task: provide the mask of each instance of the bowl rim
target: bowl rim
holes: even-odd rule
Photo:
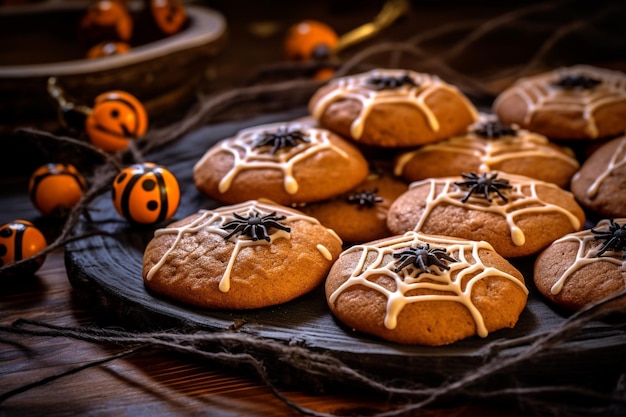
[[[169,54],[199,47],[209,44],[223,36],[226,31],[226,21],[222,14],[212,9],[191,5],[186,6],[187,14],[191,17],[189,26],[183,31],[149,43],[132,48],[128,53],[103,57],[96,59],[84,59],[72,60],[49,63],[22,65],[0,65],[0,78],[8,78],[17,79],[46,76],[60,76],[90,74],[104,71],[108,71],[152,60]]]

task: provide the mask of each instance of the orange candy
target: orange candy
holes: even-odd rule
[[[152,163],[145,163],[131,165],[120,172],[113,181],[112,196],[114,207],[121,216],[132,222],[144,224],[156,224],[169,219],[175,214],[180,202],[180,189],[176,177],[167,169]]]
[[[286,59],[293,61],[321,60],[326,58],[330,55],[330,51],[335,47],[338,41],[338,37],[335,31],[327,25],[318,21],[312,20],[306,20],[292,26],[288,29],[284,44],[284,52]]]
[[[32,202],[37,209],[45,216],[62,215],[77,204],[87,187],[87,183],[83,177],[73,165],[69,164],[60,164],[50,163],[40,167],[31,175],[29,183],[29,194]]]
[[[171,35],[177,33],[181,30],[187,19],[187,15],[186,10],[182,2],[178,0],[150,0],[150,8],[153,19],[160,30],[167,35]]]
[[[112,91],[99,95],[95,100],[95,104],[92,112],[85,120],[85,130],[92,144],[108,152],[113,152],[127,149],[131,140],[143,136],[148,129],[148,115],[146,109],[139,100],[129,93],[121,91]]]
[[[124,5],[120,1],[100,0],[90,6],[80,22],[79,29],[90,42],[99,41],[110,39],[128,42],[131,38],[133,30],[133,21],[131,16]]]
[[[0,226],[0,266],[6,266],[20,260],[28,258],[42,251],[47,245],[46,239],[40,230],[35,227],[31,222],[23,220],[15,220]],[[33,260],[33,262],[28,262],[21,267],[18,272],[25,273],[34,273],[43,263],[46,257],[42,256]]]

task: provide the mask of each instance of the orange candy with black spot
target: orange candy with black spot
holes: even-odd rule
[[[182,2],[178,0],[150,0],[150,10],[155,23],[161,32],[166,35],[172,35],[179,32],[183,27],[187,20],[187,15],[186,10]]]
[[[321,60],[328,58],[332,50],[338,44],[338,37],[335,31],[327,25],[321,22],[313,20],[306,20],[292,26],[288,29],[284,44],[284,52],[286,59],[293,61],[298,61]]]
[[[148,114],[142,103],[135,96],[123,91],[109,91],[96,97],[95,104],[91,113],[85,120],[85,130],[92,144],[107,152],[115,152],[127,149],[131,140],[141,137],[148,130]]]
[[[45,237],[41,231],[34,226],[31,222],[23,220],[15,220],[0,226],[0,266],[7,266],[23,259],[26,259],[37,254],[47,247],[47,243]],[[16,268],[15,273],[34,273],[43,263],[46,256],[41,256]]]
[[[175,214],[180,202],[180,189],[176,177],[167,169],[154,163],[133,164],[120,172],[113,181],[112,194],[113,203],[116,210],[121,216],[134,223],[147,224],[157,224],[169,219]]]
[[[29,196],[34,206],[45,216],[64,215],[79,202],[84,192],[87,188],[87,184],[84,178],[74,166],[70,164],[61,164],[49,163],[40,167],[31,175],[29,183]]]

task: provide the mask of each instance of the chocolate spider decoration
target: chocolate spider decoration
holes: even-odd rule
[[[419,85],[407,74],[399,76],[388,76],[384,75],[380,76],[374,76],[366,80],[366,84],[376,90],[393,89],[408,85],[413,87],[417,87]]]
[[[238,234],[241,236],[248,236],[254,241],[262,239],[270,242],[269,229],[274,228],[289,232],[290,232],[290,228],[279,223],[278,222],[285,219],[285,216],[276,216],[276,212],[262,216],[261,213],[255,212],[251,216],[245,217],[233,212],[233,215],[236,219],[222,226],[222,229],[233,231],[223,238],[227,240]]]
[[[611,218],[608,231],[606,231],[591,229],[591,232],[595,234],[594,238],[596,241],[603,240],[601,249],[597,254],[598,257],[603,255],[606,251],[611,250],[616,252],[623,251],[622,259],[626,259],[626,223],[620,225]]]
[[[499,190],[512,188],[507,179],[497,179],[498,172],[489,176],[488,173],[484,173],[480,176],[473,172],[469,174],[465,173],[461,174],[465,181],[454,182],[455,185],[462,188],[468,188],[468,191],[461,201],[464,203],[475,193],[481,194],[487,201],[492,202],[490,194],[491,192],[495,192],[504,202],[508,202],[507,197]]]
[[[517,130],[510,126],[504,124],[499,121],[488,121],[483,123],[482,123],[473,130],[473,133],[484,138],[492,139],[496,139],[505,136],[517,136]]]
[[[579,74],[571,74],[562,76],[559,80],[554,83],[553,85],[566,89],[593,89],[598,85],[602,83],[602,81],[585,75]]]
[[[439,248],[431,249],[428,243],[425,245],[418,244],[417,247],[409,247],[393,253],[394,258],[399,258],[398,263],[395,268],[396,273],[409,266],[413,266],[422,272],[433,273],[429,267],[436,266],[440,269],[448,270],[451,268],[442,261],[456,262],[457,260],[448,254],[445,249]]]
[[[253,147],[255,148],[272,145],[272,147],[269,153],[274,154],[280,149],[296,146],[298,142],[310,143],[310,140],[306,134],[299,130],[289,131],[285,129],[282,129],[275,132],[265,132],[256,138]]]
[[[383,201],[383,198],[376,195],[379,190],[375,189],[370,191],[365,190],[357,193],[350,194],[347,198],[348,203],[353,204],[357,204],[361,207],[374,207],[375,203],[379,203]]]

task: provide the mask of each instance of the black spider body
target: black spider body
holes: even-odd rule
[[[257,148],[265,146],[272,146],[270,152],[273,156],[278,150],[295,146],[300,142],[309,144],[310,140],[306,134],[299,130],[294,130],[290,131],[286,129],[282,129],[275,132],[265,132],[259,135],[255,140],[253,147]]]
[[[225,230],[233,230],[223,239],[227,240],[238,234],[241,236],[248,236],[254,241],[262,239],[270,242],[269,229],[274,228],[285,231],[290,232],[290,228],[279,223],[278,222],[285,219],[285,216],[276,216],[276,212],[272,212],[271,214],[263,215],[255,211],[251,216],[245,217],[233,212],[233,215],[236,219],[227,223],[221,227]]]
[[[347,198],[348,203],[353,204],[357,204],[361,207],[374,207],[375,203],[379,203],[383,201],[383,198],[377,196],[378,189],[373,189],[375,190],[367,191],[366,190],[356,193],[350,194]]]
[[[475,173],[467,174],[463,173],[462,176],[466,181],[455,182],[455,185],[461,188],[467,188],[467,193],[461,201],[464,203],[470,198],[472,194],[476,193],[483,196],[487,201],[492,202],[490,193],[495,192],[503,201],[508,202],[507,197],[500,190],[513,188],[512,187],[507,179],[497,179],[498,172],[491,175],[484,173],[480,176]]]
[[[601,249],[596,256],[602,256],[606,251],[611,250],[616,252],[623,251],[623,258],[626,258],[626,224],[620,225],[611,218],[608,231],[602,231],[591,229],[591,232],[595,234],[594,239],[597,241],[603,240]]]
[[[447,250],[439,248],[431,249],[429,244],[424,245],[417,245],[417,247],[409,247],[393,253],[394,258],[398,258],[398,262],[395,268],[395,273],[409,266],[413,266],[422,272],[432,273],[430,266],[436,266],[440,269],[449,270],[449,266],[442,261],[456,262],[458,260],[447,254]]]
[[[473,134],[474,133],[484,138],[492,139],[496,139],[505,136],[517,136],[517,130],[510,126],[504,124],[498,121],[488,121],[481,124],[473,130]]]
[[[598,85],[602,83],[602,81],[585,75],[579,74],[574,74],[572,75],[566,75],[561,77],[554,85],[566,89],[593,89]]]
[[[407,74],[399,76],[374,76],[370,78],[366,81],[366,84],[376,90],[395,89],[407,85],[414,87],[416,87],[419,85]]]

